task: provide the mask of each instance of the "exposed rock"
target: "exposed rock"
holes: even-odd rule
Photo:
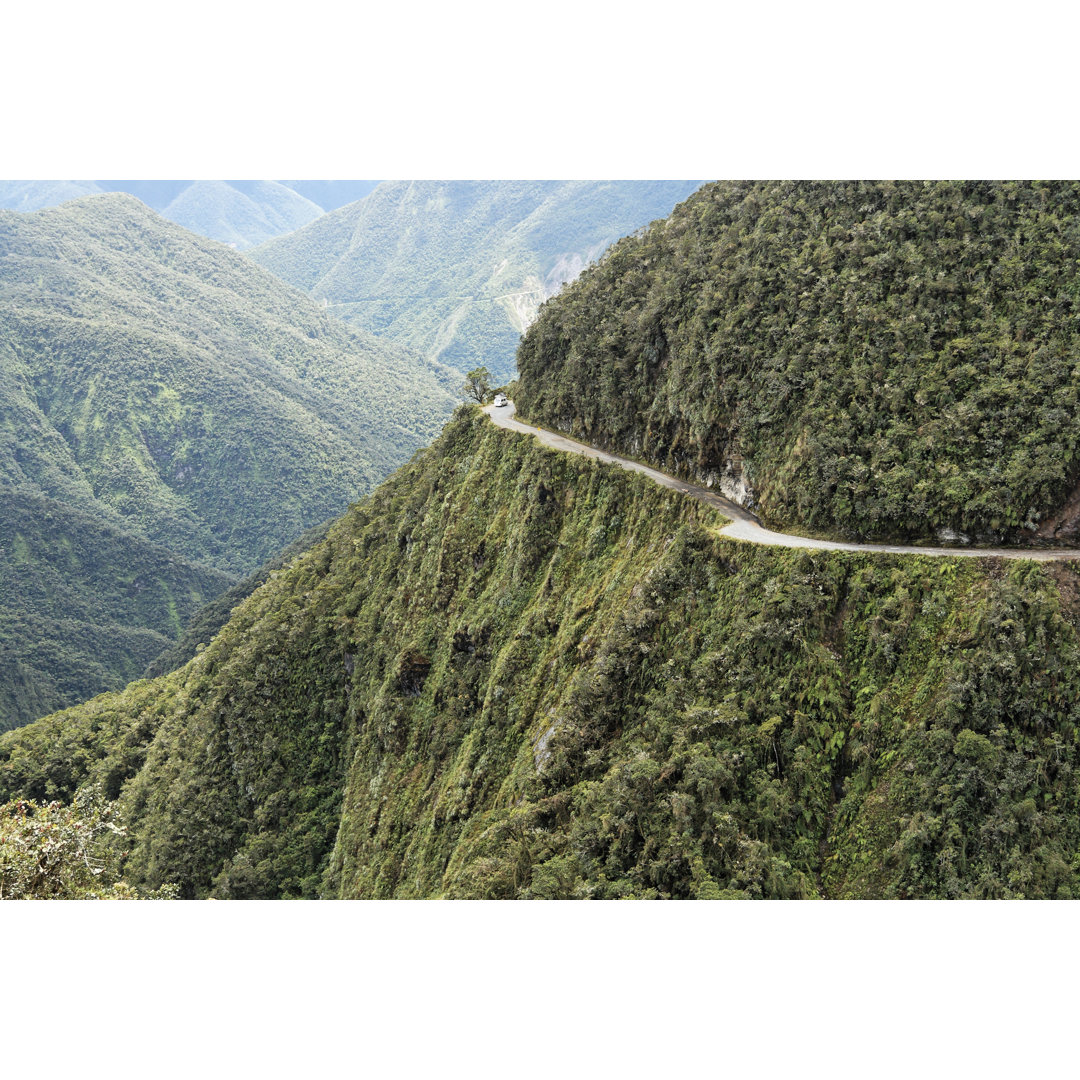
[[[555,731],[555,723],[539,736],[534,745],[534,761],[537,773],[539,774],[551,756],[551,752],[547,748],[549,742]]]
[[[1061,509],[1047,516],[1035,531],[1035,536],[1040,539],[1064,541],[1076,539],[1080,534],[1080,482],[1071,492]]]
[[[970,537],[966,534],[958,532],[945,526],[944,528],[938,529],[936,534],[939,541],[944,544],[953,543],[957,543],[963,545],[967,545],[971,543]]]

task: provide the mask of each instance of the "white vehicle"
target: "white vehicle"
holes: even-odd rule
[[[503,407],[509,404],[507,397],[504,393],[499,393],[495,395],[494,404],[495,407]]]

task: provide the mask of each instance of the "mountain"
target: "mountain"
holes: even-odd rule
[[[104,192],[124,192],[132,194],[165,217],[205,237],[215,239],[242,250],[308,224],[326,211],[368,194],[376,185],[375,181],[156,181],[98,181],[0,181],[0,209],[28,211],[54,206],[77,197]]]
[[[186,188],[161,211],[163,216],[203,236],[213,238],[241,250],[304,226],[322,215],[321,208],[289,188],[271,181],[257,181],[244,184],[215,181],[197,181]]]
[[[106,666],[117,678],[138,673],[170,642],[201,605],[375,484],[435,435],[454,403],[432,370],[399,347],[344,327],[300,294],[231,250],[167,222],[132,196],[106,193],[30,214],[0,212],[0,500],[13,531],[0,555],[4,632],[0,641],[24,662],[46,638],[19,635],[34,625],[51,641],[81,640],[80,650],[112,655]],[[117,666],[115,641],[53,625],[57,619],[153,631]],[[116,588],[100,591],[98,606],[63,615],[69,599],[111,576]],[[152,579],[160,583],[137,601],[111,593]],[[33,589],[8,587],[25,569],[32,562]],[[166,592],[176,600],[176,615],[162,621]],[[51,681],[72,688],[74,676],[57,670]],[[97,675],[79,684],[92,693],[105,688]],[[60,548],[57,532],[72,539],[71,550]],[[153,596],[161,600],[154,615],[145,609]]]
[[[28,212],[56,205],[63,202],[100,192],[102,190],[94,181],[64,181],[0,181],[0,209],[4,209]]]
[[[191,619],[235,581],[231,575],[194,563],[73,506],[0,485],[0,732],[63,707],[118,688],[140,676],[147,665],[172,644]]]
[[[696,898],[1076,898],[1080,887],[1080,563],[768,547],[721,536],[722,517],[690,496],[590,458],[549,449],[462,406],[437,439],[320,534],[317,529],[224,616],[212,611],[174,657],[185,665],[0,735],[0,800],[55,799],[112,814],[111,856],[133,894],[195,897]],[[685,340],[702,344],[698,363],[738,382],[696,388],[705,401],[738,403],[741,423],[771,401],[779,437],[789,414],[805,418],[802,445],[820,456],[821,439],[859,438],[857,398],[839,396],[848,385],[852,312],[864,311],[862,344],[872,360],[881,341],[874,308],[859,308],[886,262],[851,250],[889,227],[873,200],[892,196],[912,235],[898,250],[910,270],[924,249],[930,277],[896,279],[883,303],[898,342],[911,344],[941,325],[983,335],[990,315],[945,287],[945,253],[973,258],[970,290],[997,311],[998,342],[1015,342],[1016,356],[1045,335],[1022,373],[1002,361],[998,392],[963,399],[969,430],[1002,429],[1002,460],[1020,443],[1038,454],[1047,404],[1027,383],[1040,380],[1064,402],[1051,342],[1066,340],[1070,225],[1058,212],[1073,195],[1066,185],[718,185],[688,201],[664,224],[621,244],[545,308],[522,346],[516,398],[527,419],[591,416],[599,437],[641,433],[635,456],[661,459],[651,433],[698,402],[669,398],[667,415],[653,406],[669,369],[692,362]],[[807,275],[801,293],[767,291],[765,267],[790,284],[797,247],[781,260],[768,239],[789,217],[758,200],[830,191],[863,199],[826,230],[839,262]],[[808,342],[802,369],[791,355],[757,388],[757,337],[787,312],[814,318],[820,340],[793,315],[792,342]],[[878,372],[884,401],[917,370],[932,401],[934,358],[919,353]],[[939,239],[947,221],[977,222],[987,214],[997,225],[952,246]],[[898,463],[934,429],[885,427]],[[724,446],[698,416],[684,438]],[[747,455],[741,479],[758,482],[769,459]],[[962,193],[959,216],[935,218],[931,207]],[[1034,258],[1017,264],[997,249],[1011,238]],[[963,390],[975,376],[940,359],[941,369]],[[717,226],[718,205],[742,226]],[[840,400],[845,421],[819,409]],[[725,260],[742,243],[742,270]],[[977,245],[997,253],[986,269]],[[1018,274],[1034,287],[1010,292]],[[992,383],[995,353],[980,377]],[[562,383],[585,392],[577,405]],[[689,474],[695,459],[673,458]]]
[[[343,207],[296,231],[252,250],[251,257],[289,282],[330,304],[334,313],[350,323],[398,341],[432,359],[464,371],[483,363],[501,380],[511,378],[518,339],[541,303],[618,238],[666,214],[698,185],[689,181],[562,182],[514,181],[458,182],[384,182],[362,200]]]
[[[436,442],[333,525],[327,537],[258,588],[186,667],[0,736],[0,797],[62,798],[96,783],[124,821],[125,880],[138,889],[176,884],[184,896],[255,897],[1066,897],[1078,895],[1080,683],[1080,582],[1071,566],[766,548],[718,537],[719,516],[692,499],[605,464],[550,451],[465,409]]]
[[[99,192],[121,192],[131,194],[160,213],[189,187],[196,181],[187,180],[121,180],[117,181],[100,180],[92,182]]]
[[[365,180],[283,180],[277,182],[291,189],[317,205],[325,211],[331,211],[368,196],[378,185],[379,181]]]
[[[544,307],[517,356],[523,382],[517,405],[535,421],[724,487],[778,526],[860,538],[1076,539],[1080,493],[1080,412],[1076,409],[1080,358],[1080,185],[1072,183],[724,182],[704,188],[643,234],[622,240],[602,261]]]

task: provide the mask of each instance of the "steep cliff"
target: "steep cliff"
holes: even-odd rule
[[[1077,747],[1080,659],[1075,621],[1076,572],[1069,567],[767,549],[717,538],[719,519],[701,505],[614,468],[548,450],[464,411],[435,443],[334,525],[326,539],[266,581],[188,666],[0,737],[0,796],[69,797],[82,785],[99,781],[129,822],[127,880],[142,887],[175,882],[187,896],[707,897],[717,896],[1071,896],[1080,888]]]

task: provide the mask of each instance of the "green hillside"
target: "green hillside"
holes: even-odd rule
[[[179,636],[181,630],[208,601],[231,585],[232,576],[188,562],[168,550],[103,523],[100,519],[69,505],[0,486],[0,730],[15,727],[54,710],[118,688],[141,675],[145,667]]]
[[[94,693],[142,671],[205,601],[262,564],[308,529],[336,514],[432,438],[452,409],[453,397],[439,382],[447,377],[397,346],[344,327],[303,296],[237,253],[167,222],[129,195],[98,195],[34,213],[0,212],[0,502],[10,525],[18,516],[35,581],[54,583],[54,591],[37,586],[5,614],[0,644],[28,663],[38,647],[54,667],[64,655],[82,672],[87,666],[78,656],[98,655],[101,669],[87,676],[57,669],[41,685],[67,687],[62,698],[43,691],[50,707],[77,701],[76,685]],[[100,608],[67,619],[138,632],[138,643],[121,646],[117,635],[58,630],[52,610],[91,579],[124,583],[144,575],[151,547],[165,548],[175,562],[176,580],[162,570],[177,611],[164,622],[103,598]],[[50,530],[27,523],[37,510],[58,515],[67,531],[82,536],[67,519],[76,514],[116,539],[100,551],[80,553],[74,570],[51,544]],[[0,678],[0,694],[30,702],[33,695]],[[7,549],[0,556],[7,575],[14,555]],[[6,580],[0,592],[13,604]],[[59,653],[45,643],[63,640]]]
[[[512,376],[517,341],[541,302],[618,238],[667,213],[697,186],[689,181],[566,182],[562,181],[408,182],[382,182],[370,195],[252,251],[250,256],[287,281],[330,303],[333,313],[355,325],[400,342],[430,358],[465,371],[483,363],[502,380]]]
[[[258,589],[186,668],[34,723],[0,738],[0,797],[70,798],[78,786],[97,781],[128,824],[126,878],[137,887],[176,883],[186,896],[702,897],[1073,896],[1080,890],[1077,721],[1080,717],[1078,567],[767,549],[718,538],[719,518],[698,503],[612,467],[549,450],[466,412],[428,449],[334,525],[327,538]]]
[[[312,528],[248,576],[233,585],[197,610],[187,622],[179,639],[168,644],[161,653],[154,657],[141,674],[143,678],[153,678],[173,671],[187,663],[228,623],[233,609],[269,579],[273,573],[285,567],[297,557],[325,538],[332,522],[326,521]]]
[[[160,211],[163,216],[200,235],[218,240],[240,250],[259,244],[308,224],[322,215],[322,208],[291,189],[274,181],[228,182],[222,181],[196,181],[187,187]]]
[[[1080,186],[1072,183],[724,182],[705,187],[642,235],[622,240],[603,261],[546,306],[527,334],[518,358],[523,383],[517,403],[524,415],[592,442],[656,462],[683,475],[748,488],[754,508],[773,524],[856,538],[991,537],[1076,540],[1076,488],[1080,475]]]
[[[63,500],[93,498],[134,532],[191,557],[236,573],[253,569],[291,540],[371,486],[435,434],[453,404],[430,370],[401,349],[344,328],[309,301],[233,252],[166,222],[129,195],[102,195],[30,215],[0,214],[0,350],[6,387],[7,448],[0,465],[5,482]]]

